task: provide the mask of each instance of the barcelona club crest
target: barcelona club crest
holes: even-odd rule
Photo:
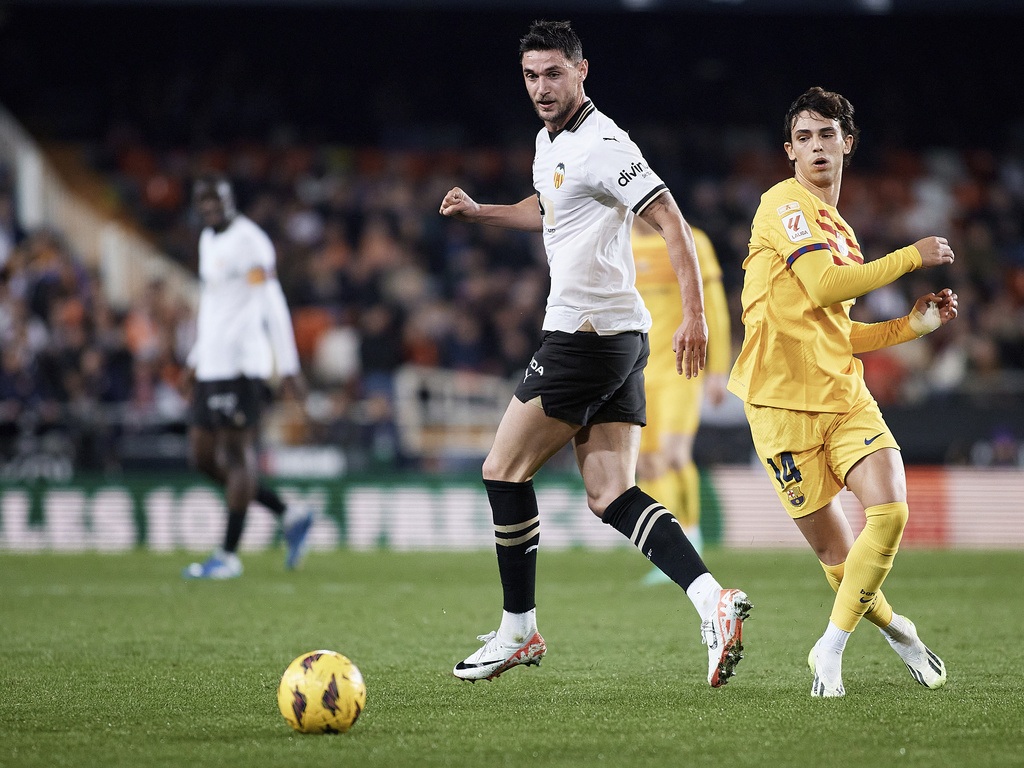
[[[565,178],[565,168],[564,163],[558,163],[555,170],[553,180],[554,186],[557,190],[561,186]]]
[[[786,491],[789,503],[795,507],[799,507],[803,505],[805,501],[805,498],[799,485],[796,485]]]

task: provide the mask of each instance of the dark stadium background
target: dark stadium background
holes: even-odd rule
[[[781,116],[792,99],[812,83],[839,90],[854,101],[863,136],[855,167],[868,170],[894,151],[927,152],[932,146],[982,154],[992,162],[1024,151],[1024,102],[1019,95],[1018,52],[1024,25],[1024,4],[1011,0],[852,0],[824,2],[805,0],[514,3],[484,2],[206,2],[23,2],[0,5],[0,101],[41,142],[99,143],[117,123],[128,123],[154,148],[186,147],[192,150],[242,139],[261,141],[282,134],[307,142],[393,149],[529,145],[538,126],[517,70],[517,39],[534,17],[571,18],[592,64],[586,90],[599,106],[641,139],[675,189],[684,189],[694,178],[722,173],[743,143],[780,145]],[[1020,392],[927,402],[886,409],[911,461],[943,462],[950,445],[934,438],[937,430],[968,441],[1024,422]],[[744,438],[732,431],[702,445],[708,460],[734,457]],[[736,265],[726,268],[726,282],[738,280]]]
[[[1024,27],[1024,5],[1014,0],[821,0],[702,1],[650,3],[661,10],[623,11],[643,3],[582,2],[540,3],[456,2],[212,2],[202,4],[90,1],[76,3],[8,2],[0,7],[0,98],[23,122],[49,136],[94,139],[111,120],[127,116],[144,124],[154,140],[172,141],[262,132],[282,123],[333,141],[398,143],[421,141],[440,135],[484,142],[537,129],[517,72],[517,39],[534,17],[573,19],[592,65],[587,89],[603,108],[622,122],[648,120],[774,127],[788,102],[811,83],[845,92],[858,108],[867,147],[891,141],[917,148],[938,144],[997,146],[1011,140],[1024,141],[1024,106],[1017,92],[1019,43]],[[195,112],[154,112],[153,93],[196,73],[208,72],[229,58],[265,98],[254,114],[194,125]],[[181,107],[202,106],[210,94],[196,93]],[[890,13],[869,13],[859,9],[888,6]]]

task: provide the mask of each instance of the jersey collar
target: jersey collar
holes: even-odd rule
[[[549,138],[552,142],[563,131],[575,132],[589,115],[593,113],[596,109],[591,100],[587,99],[580,106],[574,114],[566,123],[565,127],[555,132],[548,132]]]

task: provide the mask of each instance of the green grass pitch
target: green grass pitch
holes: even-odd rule
[[[732,682],[720,690],[709,689],[697,617],[686,597],[673,585],[641,586],[648,564],[634,551],[540,553],[539,623],[550,650],[542,666],[512,670],[497,681],[467,684],[450,675],[452,665],[477,647],[475,637],[497,626],[500,595],[493,553],[314,553],[298,573],[284,573],[280,551],[246,556],[244,578],[226,583],[185,583],[179,575],[188,555],[0,555],[0,766],[371,766],[516,767],[587,766],[1003,766],[1024,764],[1024,598],[1024,554],[902,551],[886,590],[895,608],[913,617],[926,641],[948,663],[949,683],[934,693],[917,685],[874,627],[864,621],[851,640],[844,661],[846,699],[811,700],[806,654],[827,621],[832,596],[812,554],[801,551],[711,551],[705,559],[724,585],[747,589],[756,607],[745,629],[746,657]],[[363,716],[347,735],[305,736],[292,732],[277,711],[275,695],[280,674],[296,655],[321,647],[348,654],[365,675],[369,695]]]

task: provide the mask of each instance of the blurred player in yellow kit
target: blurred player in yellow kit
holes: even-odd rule
[[[706,366],[703,377],[686,379],[677,374],[671,340],[675,322],[681,311],[681,299],[676,276],[668,259],[664,240],[638,216],[632,231],[632,246],[637,275],[636,284],[654,321],[649,336],[651,353],[645,373],[645,388],[647,396],[647,426],[642,430],[637,472],[640,486],[671,509],[698,553],[703,549],[700,528],[700,477],[693,459],[693,443],[699,424],[703,395],[713,406],[721,403],[726,391],[726,382],[731,360],[730,325],[727,301],[721,278],[722,272],[711,241],[703,231],[692,227],[704,290],[705,310],[709,330]],[[644,581],[651,584],[669,580],[655,567]]]
[[[863,617],[877,626],[920,685],[934,689],[943,685],[947,676],[943,662],[921,640],[912,621],[895,613],[880,589],[896,556],[908,516],[906,476],[899,448],[863,378],[863,366],[854,355],[912,340],[937,329],[957,316],[957,296],[949,288],[919,297],[907,316],[872,324],[852,322],[849,311],[856,299],[912,271],[952,263],[955,255],[944,237],[928,237],[867,263],[852,229],[837,209],[843,170],[855,148],[858,136],[852,104],[842,95],[813,87],[791,104],[785,119],[785,149],[795,175],[764,192],[753,220],[742,293],[744,341],[730,378],[729,389],[743,400],[755,448],[782,503],[817,556],[836,595],[826,630],[813,647],[808,660],[813,672],[812,697],[843,697],[842,659],[847,640]],[[837,497],[845,484],[865,509],[864,529],[855,537]]]

